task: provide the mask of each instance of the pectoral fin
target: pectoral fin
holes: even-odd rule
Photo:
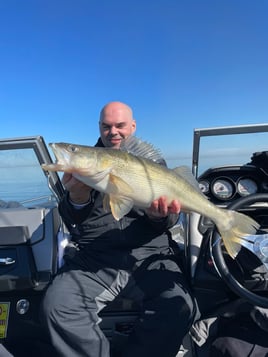
[[[103,202],[104,208],[107,212],[108,211],[110,207],[113,217],[117,220],[119,220],[128,213],[132,209],[133,205],[133,200],[129,198],[118,196],[112,194],[110,195],[105,195]]]
[[[108,192],[110,193],[122,196],[127,196],[131,194],[133,194],[133,190],[131,186],[128,185],[124,180],[119,177],[112,174],[109,175]]]
[[[124,216],[132,209],[133,205],[133,200],[129,196],[133,194],[133,188],[127,184],[124,180],[117,176],[110,174],[109,177],[108,191],[109,193],[104,196],[103,202],[103,206],[106,211],[112,210],[111,211],[113,215],[116,220],[120,220]]]

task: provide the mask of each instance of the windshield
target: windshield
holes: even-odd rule
[[[4,139],[0,141],[0,175],[1,179],[0,192],[0,208],[13,207],[22,205],[28,207],[45,203],[58,200],[62,192],[62,186],[56,173],[48,174],[44,172],[41,166],[42,163],[50,163],[51,159],[42,137],[34,137],[32,138]]]
[[[14,201],[24,204],[30,203],[37,200],[46,200],[51,197],[51,192],[48,187],[47,179],[42,171],[42,170],[34,152],[32,149],[15,149],[11,150],[0,151],[0,174],[2,183],[0,189],[0,199],[5,202]]]
[[[255,125],[251,127],[241,127],[241,132],[237,133],[240,128],[238,127],[234,127],[203,129],[196,129],[194,134],[193,165],[193,171],[195,174],[195,166],[197,166],[196,171],[196,176],[201,175],[206,169],[229,165],[242,165],[250,162],[253,153],[257,152],[268,151],[268,124],[264,124],[259,127]],[[243,132],[252,130],[254,132]],[[200,133],[200,142],[197,140],[199,137]],[[259,129],[264,132],[258,132]]]

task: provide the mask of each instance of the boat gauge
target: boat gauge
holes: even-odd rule
[[[209,192],[209,182],[205,180],[201,180],[199,183],[199,187],[201,191],[201,192],[205,194]]]
[[[249,178],[242,178],[244,179],[240,179],[237,184],[237,189],[238,193],[242,196],[246,196],[251,194],[255,194],[258,190],[258,188],[256,182]]]
[[[216,198],[220,199],[221,200],[228,199],[232,197],[234,193],[234,188],[232,184],[229,180],[225,179],[217,179],[213,182],[212,187],[212,192]]]

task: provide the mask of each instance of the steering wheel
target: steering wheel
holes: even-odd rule
[[[245,300],[254,305],[259,306],[264,308],[268,308],[268,297],[258,295],[247,289],[232,275],[227,266],[224,259],[221,246],[222,239],[216,229],[215,229],[212,235],[211,244],[211,252],[214,264],[222,279],[233,292],[237,295],[244,298]],[[237,210],[258,202],[268,202],[268,194],[254,194],[238,199],[228,206],[228,209]]]

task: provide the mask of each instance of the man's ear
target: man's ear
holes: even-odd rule
[[[133,118],[132,123],[132,135],[136,130],[136,122]]]

